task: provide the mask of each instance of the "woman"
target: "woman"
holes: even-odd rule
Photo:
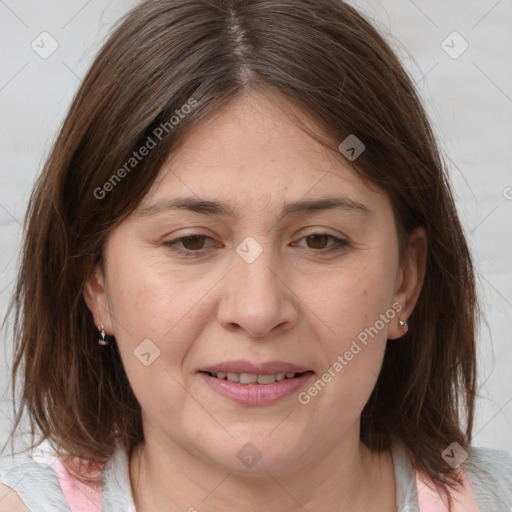
[[[131,11],[103,47],[81,85],[29,204],[22,266],[14,301],[16,352],[14,376],[21,375],[23,391],[18,423],[25,408],[43,440],[51,441],[59,458],[17,467],[2,475],[5,510],[203,510],[442,511],[497,511],[512,506],[512,456],[505,452],[471,448],[476,377],[475,328],[477,310],[472,264],[441,159],[427,119],[410,79],[381,35],[350,6],[334,0],[152,0]]]

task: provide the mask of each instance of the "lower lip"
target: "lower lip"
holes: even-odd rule
[[[297,391],[307,381],[314,375],[313,372],[307,372],[293,379],[286,379],[270,384],[243,384],[226,380],[222,380],[200,371],[199,374],[213,390],[237,403],[253,406],[266,405],[274,402]]]

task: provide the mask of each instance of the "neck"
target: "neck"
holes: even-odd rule
[[[135,504],[138,512],[179,511],[195,512],[206,508],[212,512],[218,512],[236,508],[242,509],[246,512],[259,512],[263,509],[272,512],[295,512],[299,510],[315,510],[343,512],[356,512],[368,510],[378,510],[384,512],[395,510],[395,481],[391,453],[374,454],[362,443],[346,443],[299,464],[299,469],[262,471],[252,474],[238,474],[184,450],[170,441],[150,437],[143,443],[135,448],[130,461],[130,475]]]

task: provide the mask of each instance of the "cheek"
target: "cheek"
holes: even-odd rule
[[[351,417],[362,410],[374,387],[380,370],[387,341],[387,334],[391,322],[396,321],[396,310],[392,307],[394,290],[394,273],[388,269],[395,269],[395,263],[392,257],[386,257],[382,255],[365,266],[360,262],[343,269],[334,277],[324,283],[324,292],[309,300],[316,301],[315,312],[323,322],[316,321],[320,326],[318,337],[323,355],[324,367],[320,372],[319,378],[326,383],[325,388],[330,397],[326,402],[343,404],[344,412],[340,410],[341,415]],[[322,322],[330,329],[322,328]],[[324,389],[320,383],[317,388]]]
[[[205,293],[206,280],[200,276],[192,280],[186,279],[183,273],[166,270],[146,255],[130,258],[126,253],[110,260],[119,263],[109,269],[109,302],[114,325],[114,330],[123,361],[127,370],[140,371],[141,361],[136,359],[141,350],[145,350],[146,345],[155,361],[154,366],[164,360],[171,361],[173,366],[180,363],[185,357],[190,339],[194,339],[202,329],[201,318],[207,317],[200,299]]]
[[[144,335],[153,335],[163,342],[166,334],[172,333],[176,328],[177,324],[190,315],[195,315],[202,297],[207,290],[209,278],[198,270],[193,273],[171,266],[158,249],[135,249],[118,255],[119,264],[111,268],[109,282],[113,309],[118,323],[124,322],[131,327],[126,331],[140,333],[144,330]]]
[[[176,272],[163,272],[162,267],[154,264],[146,257],[119,260],[119,265],[109,273],[111,306],[117,342],[123,365],[136,398],[149,417],[160,417],[163,405],[167,414],[179,415],[182,401],[186,398],[184,394],[182,368],[194,340],[202,330],[201,318],[206,318],[206,312],[199,298],[204,295],[205,279],[186,281],[183,276]],[[169,401],[171,395],[173,400]]]
[[[332,275],[324,284],[322,291],[312,299],[316,304],[315,308],[319,318],[324,319],[329,328],[330,335],[334,338],[334,346],[340,343],[342,349],[346,342],[357,338],[360,333],[373,326],[391,306],[394,292],[394,281],[392,273],[385,269],[392,267],[383,261],[382,264],[377,264],[343,269],[336,275]],[[389,321],[383,327],[379,321],[378,328],[386,337]]]

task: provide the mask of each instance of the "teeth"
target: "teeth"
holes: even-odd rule
[[[258,375],[257,378],[257,382],[260,384],[270,384],[275,382],[275,374],[270,374],[272,375]]]
[[[240,373],[239,376],[239,382],[243,384],[251,384],[256,383],[258,378],[256,375],[247,373]]]
[[[293,372],[272,374],[268,375],[259,375],[247,373],[221,372],[217,372],[213,375],[217,378],[222,380],[227,377],[227,380],[233,382],[238,382],[244,384],[271,384],[277,381],[281,381],[285,379],[285,378],[289,379],[294,378],[296,374]]]

